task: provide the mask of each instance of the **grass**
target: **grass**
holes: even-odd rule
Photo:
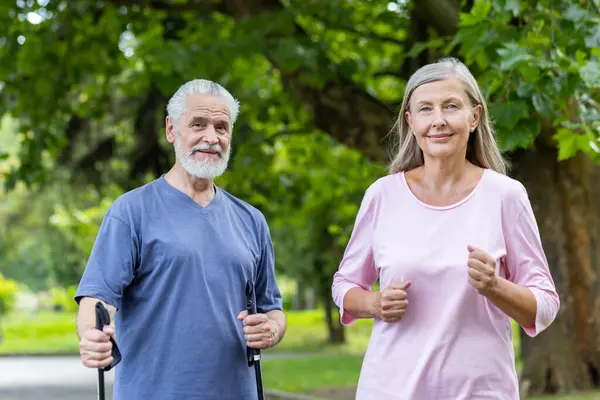
[[[281,359],[267,359],[263,361],[263,379],[265,387],[272,389],[291,392],[300,392],[309,393],[319,389],[346,387],[354,387],[357,382],[363,357],[356,355],[321,355]]]
[[[0,344],[0,354],[43,354],[78,353],[78,341],[75,328],[75,314],[69,313],[42,312],[33,314],[10,314],[0,320],[0,328],[4,337]]]

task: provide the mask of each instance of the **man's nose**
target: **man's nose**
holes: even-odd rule
[[[219,143],[218,142],[218,136],[216,131],[213,125],[212,124],[208,124],[205,129],[203,133],[203,140],[211,144]]]

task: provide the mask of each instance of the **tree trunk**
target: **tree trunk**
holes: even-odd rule
[[[521,354],[523,362],[522,380],[523,386],[528,387],[531,394],[548,393],[557,393],[594,388],[600,386],[600,285],[596,272],[600,266],[600,166],[594,165],[588,157],[582,154],[563,162],[558,162],[556,149],[539,139],[535,150],[513,154],[513,176],[524,184],[528,191],[537,220],[546,254],[561,300],[561,307],[558,315],[552,326],[535,338],[529,338],[521,331]]]
[[[321,291],[321,298],[324,307],[326,324],[328,329],[328,342],[332,344],[341,344],[345,343],[345,330],[343,325],[341,325],[339,315],[336,308],[333,303],[331,296],[329,284],[326,290]]]
[[[306,285],[301,281],[297,281],[296,287],[296,291],[294,295],[293,308],[295,310],[305,310],[307,309],[306,302]]]

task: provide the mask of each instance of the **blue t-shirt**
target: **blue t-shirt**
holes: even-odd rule
[[[204,208],[161,178],[122,195],[111,205],[104,218],[84,273],[75,296],[77,303],[83,297],[96,297],[117,308],[116,320],[117,342],[124,358],[115,369],[114,400],[191,400],[206,399],[237,400],[257,398],[254,368],[248,367],[242,322],[237,319],[239,312],[245,309],[245,288],[247,279],[254,281],[258,311],[262,313],[282,308],[281,294],[275,280],[273,248],[267,223],[260,211],[217,187],[214,199]]]

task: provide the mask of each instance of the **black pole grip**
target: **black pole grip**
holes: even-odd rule
[[[252,282],[249,279],[246,284],[246,308],[248,315],[257,314],[257,309],[255,301],[254,287]],[[248,366],[254,365],[255,359],[260,359],[260,350],[248,347],[247,346]]]
[[[110,325],[110,315],[108,311],[101,302],[97,302],[95,306],[96,318],[96,329],[103,331],[104,326]],[[112,354],[113,360],[110,365],[104,367],[103,371],[108,371],[115,367],[121,360],[122,358],[120,351],[114,339],[111,336],[110,340],[112,344]]]

